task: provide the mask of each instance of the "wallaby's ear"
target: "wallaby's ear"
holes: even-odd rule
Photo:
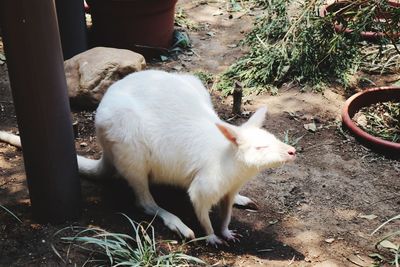
[[[265,107],[261,107],[251,116],[247,122],[242,125],[244,127],[255,127],[260,128],[263,124],[267,112],[267,108]]]
[[[235,126],[232,127],[217,123],[216,124],[217,127],[225,137],[227,139],[231,142],[236,145],[238,145],[237,140],[237,133],[234,128]]]

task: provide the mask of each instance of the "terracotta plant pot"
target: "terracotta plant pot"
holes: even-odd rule
[[[332,12],[334,12],[347,5],[349,2],[348,0],[342,1],[344,0],[340,0],[334,2],[334,3],[322,6],[319,13],[322,17]],[[360,34],[363,39],[368,40],[376,40],[386,36],[386,33],[382,32],[372,31],[362,31]],[[350,32],[354,31],[350,28],[346,28],[341,24],[335,22],[334,27],[336,32],[352,33]],[[400,8],[400,1],[388,1],[388,5],[395,9]],[[384,21],[385,16],[390,16],[390,14],[376,14],[376,21]],[[391,38],[400,38],[400,32],[393,32]]]
[[[175,7],[177,0],[87,0],[92,18],[91,38],[93,46],[103,46],[128,49],[135,51],[144,55],[145,57],[150,58],[169,49],[172,44],[173,36]]]
[[[380,138],[370,135],[357,126],[352,117],[363,107],[369,106],[381,102],[396,101],[400,101],[400,87],[379,87],[377,88],[372,88],[356,94],[349,98],[345,103],[342,113],[342,118],[343,126],[347,128],[358,140],[367,146],[379,152],[395,158],[400,158],[400,143],[396,143],[384,140]]]
[[[388,1],[389,5],[393,6],[394,7],[400,7],[400,1],[398,0],[394,0],[392,1]]]

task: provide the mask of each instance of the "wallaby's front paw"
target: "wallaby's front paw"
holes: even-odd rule
[[[234,231],[232,230],[226,229],[224,230],[223,230],[221,234],[222,234],[222,235],[227,241],[240,242],[240,237],[241,239],[242,235],[238,234]]]
[[[227,242],[225,240],[221,239],[217,236],[214,234],[210,234],[212,235],[207,236],[206,241],[207,245],[209,245],[213,246],[217,248],[219,244],[220,245],[224,245],[229,246]]]

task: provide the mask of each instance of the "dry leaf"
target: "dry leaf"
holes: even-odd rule
[[[379,243],[382,247],[389,249],[393,249],[397,251],[399,248],[399,246],[395,244],[388,240],[383,240],[383,241]]]
[[[304,128],[309,131],[314,132],[316,132],[317,128],[316,124],[314,122],[312,123],[304,124]]]
[[[379,217],[373,214],[367,215],[361,215],[363,214],[359,215],[358,217],[370,220],[377,219],[375,218]]]
[[[366,127],[368,123],[367,120],[366,116],[363,114],[362,114],[358,116],[356,120],[356,123],[361,126],[364,127]]]
[[[326,242],[330,244],[334,242],[336,240],[333,238],[327,238],[329,239],[325,239],[325,243]]]

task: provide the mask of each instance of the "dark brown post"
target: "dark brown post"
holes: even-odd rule
[[[233,102],[232,113],[236,115],[241,115],[241,109],[242,101],[243,89],[242,85],[238,82],[235,81],[234,85],[233,98]]]
[[[59,28],[64,60],[68,59],[83,51],[87,50],[87,34],[84,9],[84,4],[83,0],[55,0]]]
[[[76,155],[73,138],[73,134],[61,48],[55,9],[53,0],[0,0],[0,16],[8,68],[13,96],[22,143],[25,167],[33,213],[34,217],[40,222],[61,222],[79,217],[80,212],[80,183],[77,168]]]

